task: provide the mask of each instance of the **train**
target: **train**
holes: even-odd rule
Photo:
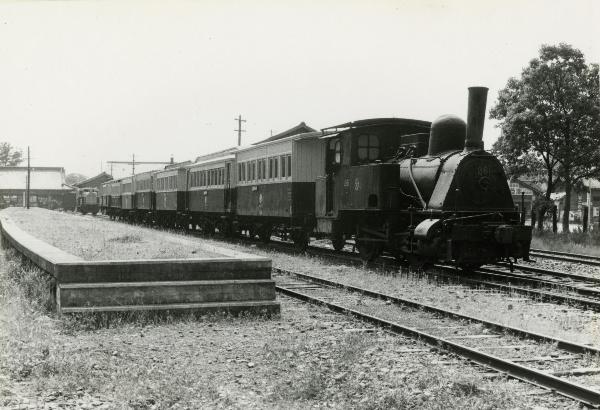
[[[100,211],[111,218],[172,228],[199,230],[207,234],[221,233],[227,236],[244,234],[267,241],[274,235],[293,242],[298,249],[304,249],[313,238],[329,239],[333,248],[340,251],[347,243],[353,243],[362,259],[371,262],[384,252],[413,265],[448,263],[466,269],[500,261],[512,263],[520,258],[528,260],[532,227],[525,226],[513,201],[503,168],[497,158],[483,149],[483,131],[488,88],[472,86],[469,90],[467,121],[453,115],[443,115],[432,122],[402,118],[378,118],[353,121],[330,127],[267,140],[245,147],[237,147],[201,156],[192,163],[168,166],[162,169],[107,182],[100,187]]]
[[[95,188],[76,188],[76,211],[77,211],[83,214],[91,213],[92,215],[96,215],[100,210],[100,203],[99,190]]]

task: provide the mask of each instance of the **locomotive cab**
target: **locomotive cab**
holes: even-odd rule
[[[358,121],[344,124],[323,130],[326,150],[324,175],[316,179],[316,201],[317,233],[330,236],[336,249],[342,248],[346,238],[355,234],[357,223],[366,226],[399,212],[402,202],[398,189],[399,185],[399,167],[397,159],[408,152],[418,155],[425,153],[430,122],[409,119],[384,118]]]

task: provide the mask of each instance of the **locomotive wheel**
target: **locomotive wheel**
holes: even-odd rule
[[[356,246],[358,250],[360,256],[363,261],[367,262],[371,262],[375,260],[381,253],[383,249],[383,245],[381,243],[369,241],[360,241],[360,240],[356,242]]]
[[[345,235],[341,233],[334,233],[331,238],[331,242],[333,247],[336,251],[341,251],[345,245],[346,241]]]

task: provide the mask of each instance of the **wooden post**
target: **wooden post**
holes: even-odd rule
[[[552,208],[552,229],[554,234],[558,233],[557,232],[557,208],[558,207],[554,206]]]
[[[30,181],[31,177],[30,156],[30,149],[28,145],[27,150],[27,172],[26,191],[25,204],[27,209],[31,208],[30,207],[30,188],[31,184]]]
[[[587,232],[588,228],[589,210],[590,209],[586,206],[583,206],[583,231],[584,233]]]
[[[531,226],[534,227],[535,227],[536,223],[536,212],[534,208],[532,208],[531,213]]]
[[[543,225],[544,219],[540,208],[537,211],[537,217],[538,229],[539,231],[543,231]]]
[[[525,225],[525,217],[526,213],[525,209],[524,192],[521,192],[521,225]]]

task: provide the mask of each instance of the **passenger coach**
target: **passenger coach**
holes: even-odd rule
[[[235,167],[235,154],[219,153],[223,155],[199,157],[196,162],[186,167],[187,176],[186,203],[186,210],[189,216],[189,221],[193,228],[200,226],[204,233],[213,234],[216,227],[222,233],[229,234],[233,231],[232,216],[235,211],[235,179],[232,171]]]
[[[324,151],[320,140],[321,132],[307,132],[272,141],[265,142],[239,150],[237,154],[237,212],[236,219],[240,229],[248,230],[252,235],[258,234],[261,239],[268,240],[274,231],[283,237],[290,236],[298,246],[305,246],[315,225],[314,205],[315,197],[315,181],[324,165]]]
[[[186,210],[186,195],[187,175],[186,168],[175,168],[158,171],[154,174],[153,187],[155,194],[155,220],[159,225],[180,227],[185,225],[187,218],[185,214]]]
[[[144,222],[149,223],[153,221],[153,214],[155,199],[155,195],[153,189],[153,176],[157,171],[151,171],[133,175],[133,190],[134,194],[133,201],[135,212],[135,222]]]

